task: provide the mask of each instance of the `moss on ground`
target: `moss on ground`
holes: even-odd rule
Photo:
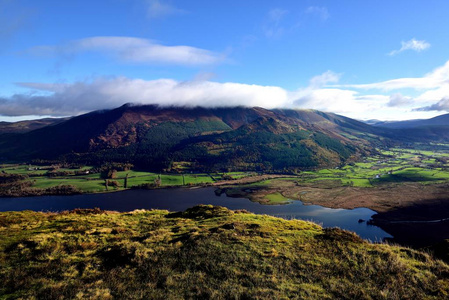
[[[235,299],[280,299],[284,298],[313,299],[441,299],[449,297],[449,266],[425,253],[405,248],[380,244],[370,244],[352,233],[338,229],[325,229],[313,223],[296,220],[290,221],[212,206],[197,206],[184,212],[174,213],[158,210],[123,213],[107,212],[96,209],[56,213],[46,213],[29,211],[0,213],[0,299],[66,299],[81,298],[104,299],[169,299],[190,298]]]

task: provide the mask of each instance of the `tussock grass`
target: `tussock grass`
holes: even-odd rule
[[[197,206],[177,214],[159,210],[118,213],[97,210],[79,210],[61,213],[43,213],[31,211],[0,213],[0,298],[5,299],[81,299],[171,299],[188,298],[221,299],[442,299],[449,297],[449,266],[425,253],[405,248],[380,244],[370,244],[351,232],[335,229],[324,229],[313,223],[296,220],[289,221],[273,217],[256,215],[243,211],[231,211],[222,207]]]

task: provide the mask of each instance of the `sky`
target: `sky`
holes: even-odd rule
[[[47,117],[74,116],[94,110],[115,108],[127,103],[193,107],[258,106],[268,108],[314,109],[339,114],[361,120],[401,120],[433,117],[449,112],[449,17],[449,1],[437,0],[363,0],[284,0],[280,1],[250,0],[217,1],[213,0],[0,0],[0,121],[14,121]]]

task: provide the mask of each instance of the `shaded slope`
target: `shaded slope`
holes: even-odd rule
[[[22,134],[11,135],[7,139],[3,136],[0,140],[0,146],[2,146],[1,155],[5,155],[7,159],[45,158],[46,159],[56,158],[62,154],[74,152],[87,152],[89,149],[90,140],[94,138],[106,130],[109,124],[118,120],[121,115],[119,111],[115,110],[109,111],[97,111],[76,117],[62,123],[52,126],[46,127]]]
[[[383,128],[388,130],[403,140],[406,139],[410,141],[421,142],[428,142],[432,141],[437,142],[449,142],[449,114],[445,114],[429,119],[410,120],[394,122],[379,122],[373,125],[379,128]]]

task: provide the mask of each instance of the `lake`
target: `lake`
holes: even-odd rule
[[[379,242],[386,238],[393,237],[377,226],[368,225],[364,222],[359,224],[359,219],[368,220],[377,212],[366,208],[359,208],[351,210],[345,209],[333,209],[315,205],[305,205],[300,201],[294,201],[290,204],[284,205],[264,205],[250,201],[244,198],[232,198],[225,195],[217,196],[213,187],[207,188],[185,189],[186,188],[146,190],[130,190],[119,192],[99,194],[88,194],[69,196],[46,196],[15,198],[0,198],[0,211],[19,211],[23,210],[46,211],[56,211],[71,210],[77,208],[93,208],[97,207],[104,210],[127,211],[138,209],[165,209],[171,211],[181,211],[199,204],[209,204],[222,206],[233,210],[244,209],[257,214],[265,214],[290,219],[301,219],[315,222],[325,227],[338,227],[355,232],[363,238],[375,242]]]

